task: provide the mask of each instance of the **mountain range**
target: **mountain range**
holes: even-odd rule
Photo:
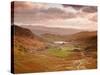
[[[21,25],[21,27],[30,29],[32,32],[38,35],[45,34],[49,34],[47,33],[51,34],[62,35],[68,35],[77,33],[81,31],[82,31],[82,30],[70,28],[63,28],[55,27],[57,28],[49,27],[39,26],[25,25]]]

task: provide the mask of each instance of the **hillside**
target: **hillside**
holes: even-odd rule
[[[14,36],[14,44],[15,46],[13,47],[18,47],[19,49],[19,47],[23,48],[28,51],[32,51],[44,48],[45,46],[45,45],[42,39],[39,37],[35,35],[28,29],[17,26],[13,25],[12,28],[13,30],[14,28],[14,34],[11,36]]]
[[[87,31],[82,31],[84,32],[81,32],[67,36],[66,37],[66,41],[71,40],[72,41],[85,42],[89,42],[91,39],[93,42],[93,38],[96,43],[97,39],[97,31],[89,31],[91,32]]]
[[[39,53],[36,51],[40,51],[44,50],[45,46],[45,44],[43,40],[39,37],[33,34],[29,29],[23,28],[19,26],[15,25],[12,25],[11,27],[12,31],[12,35],[11,33],[12,39],[12,51],[11,49],[12,55],[12,69],[13,73],[19,73],[26,72],[37,71],[42,69],[44,68],[38,65],[40,64],[34,62],[36,61],[32,60],[30,59],[34,58],[34,55],[33,54],[37,53],[35,52]],[[31,67],[29,67],[29,65],[33,66]],[[31,65],[31,63],[32,63],[34,64]],[[30,57],[31,55],[32,57],[32,58]],[[33,53],[32,55],[30,54]],[[33,68],[36,67],[38,68]],[[41,69],[38,69],[39,68]]]
[[[16,36],[25,37],[29,37],[34,38],[34,36],[30,30],[25,28],[22,28],[18,26],[14,25],[13,27],[12,25],[12,29],[14,29],[14,35]]]

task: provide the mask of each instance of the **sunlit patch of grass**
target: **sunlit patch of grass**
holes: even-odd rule
[[[66,57],[71,54],[71,53],[73,49],[74,48],[68,47],[51,47],[48,49],[48,53],[55,56],[59,57],[63,58],[61,57]]]

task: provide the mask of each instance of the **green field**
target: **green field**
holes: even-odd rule
[[[75,47],[71,46],[71,47],[64,46],[58,47],[60,46],[56,47],[52,47],[48,48],[48,53],[55,56],[60,57],[62,58],[63,56],[63,58],[69,56],[71,54]]]

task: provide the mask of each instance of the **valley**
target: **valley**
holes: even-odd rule
[[[45,33],[41,31],[41,34],[39,33],[36,34],[35,32],[30,29],[25,27],[21,27],[13,25],[12,28],[15,28],[15,33],[11,35],[15,36],[14,37],[14,57],[14,73],[20,73],[41,72],[56,71],[60,71],[77,70],[95,69],[97,68],[97,33],[96,31],[89,32],[87,31],[80,31],[78,30],[74,33],[68,33],[60,36],[58,31],[56,27],[57,33],[56,35],[56,32],[53,34],[48,31],[48,33]],[[60,33],[62,34],[62,32]]]

